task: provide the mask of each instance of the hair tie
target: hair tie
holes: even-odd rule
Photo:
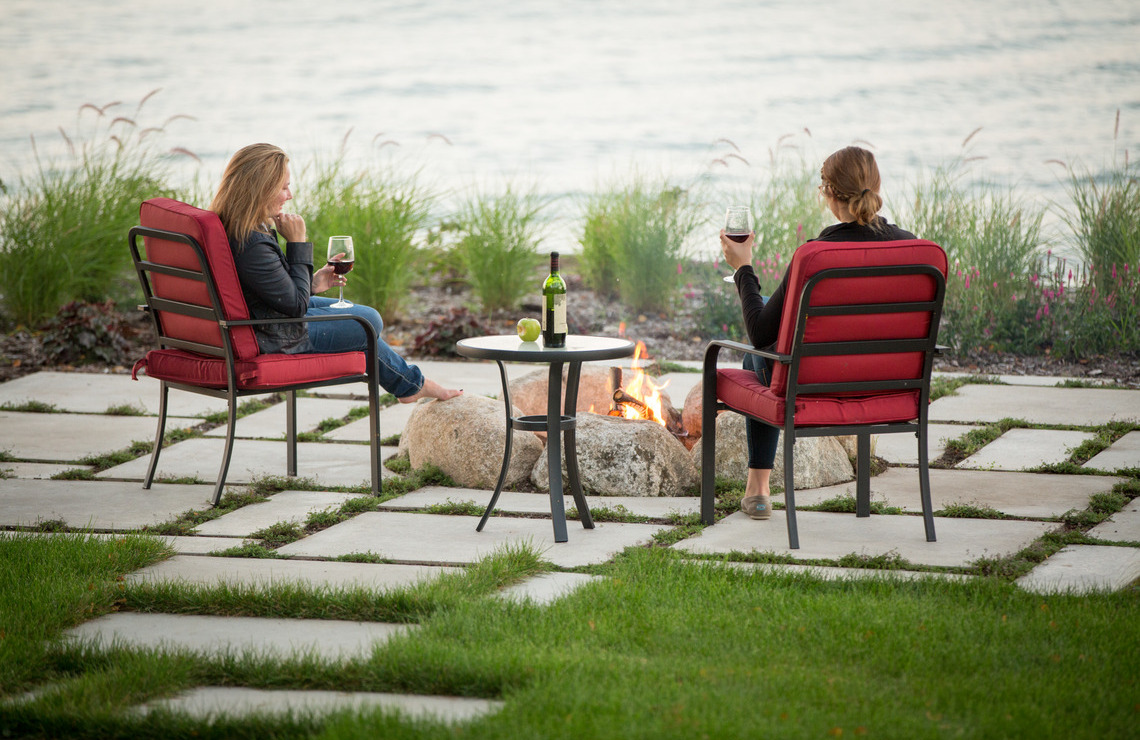
[[[860,197],[864,196],[868,193],[873,192],[868,188],[864,188],[866,189],[863,189],[860,195]]]

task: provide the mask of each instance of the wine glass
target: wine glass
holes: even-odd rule
[[[745,242],[753,230],[753,218],[749,206],[734,205],[729,207],[726,212],[724,229],[726,237],[738,243]],[[734,277],[731,273],[723,278],[725,282],[734,282]]]
[[[353,241],[351,236],[330,236],[328,247],[328,261],[334,265],[334,273],[339,274],[345,274],[352,270],[354,262],[354,256]],[[343,284],[339,291],[339,301],[331,305],[332,308],[345,308],[353,306],[352,302],[345,301],[343,295]],[[337,262],[332,261],[335,256],[343,253],[344,256]]]

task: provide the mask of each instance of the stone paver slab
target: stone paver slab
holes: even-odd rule
[[[298,473],[300,477],[313,478],[317,483],[333,486],[370,485],[370,450],[367,445],[320,443],[298,443]],[[224,449],[224,439],[193,438],[165,447],[160,454],[157,476],[171,478],[193,478],[209,481],[216,480]],[[255,476],[284,476],[286,472],[286,443],[266,440],[236,440],[227,477],[227,485],[248,484]],[[142,480],[145,476],[150,456],[144,456],[101,472],[97,477],[111,479]],[[381,454],[385,460],[399,451],[394,447],[381,447]],[[395,475],[385,469],[384,477]]]
[[[1010,516],[1040,518],[1058,517],[1071,509],[1085,509],[1091,495],[1108,491],[1122,479],[1117,477],[984,471],[930,469],[932,501],[935,511],[957,504],[968,504],[992,508]],[[872,501],[898,507],[908,512],[921,512],[918,469],[914,468],[892,468],[871,479]],[[797,507],[812,505],[843,495],[855,496],[855,482],[850,482],[827,487],[796,492]],[[775,501],[782,502],[782,495],[776,494]]]
[[[446,572],[459,572],[457,568],[417,565],[363,563],[276,559],[212,557],[179,555],[128,575],[126,579],[127,584],[173,582],[205,586],[223,584],[253,586],[268,586],[274,584],[287,584],[336,589],[345,588],[364,588],[382,591],[411,585],[435,578]]]
[[[605,562],[626,547],[647,543],[654,533],[672,527],[648,524],[599,523],[591,531],[572,521],[568,522],[568,543],[555,543],[551,522],[546,519],[492,517],[482,532],[476,532],[478,517],[395,512],[367,512],[278,549],[280,555],[329,558],[354,553],[371,553],[400,562],[440,564],[466,564],[475,562],[506,547],[528,544],[540,552],[542,558],[562,567],[574,567]]]
[[[602,579],[602,577],[588,574],[565,572],[553,572],[538,575],[504,589],[497,594],[501,598],[512,601],[529,601],[538,605],[547,605],[571,593],[582,586]]]
[[[353,498],[358,498],[359,494],[313,491],[282,491],[270,497],[265,501],[247,505],[215,519],[200,524],[194,530],[197,534],[214,536],[245,537],[272,525],[283,522],[303,524],[310,514],[336,508]]]
[[[0,475],[5,475],[9,477],[37,480],[48,480],[57,474],[65,471],[78,470],[94,470],[93,466],[81,465],[70,463],[36,463],[0,462]]]
[[[415,411],[418,404],[397,404],[381,409],[379,416],[380,433],[383,439],[395,434],[402,434],[408,420]],[[337,441],[367,442],[369,439],[371,419],[362,418],[332,430],[323,436],[327,439]]]
[[[148,414],[157,415],[160,397],[160,386],[158,381],[140,374],[137,382],[128,374],[104,374],[50,371],[42,371],[0,384],[0,405],[18,405],[31,401],[54,404],[57,410],[69,412],[103,414],[109,407],[130,406],[142,409]],[[169,393],[170,401],[169,416],[202,417],[208,414],[226,410],[226,400],[188,392],[173,390]]]
[[[134,530],[168,521],[188,511],[209,509],[212,487],[204,485],[178,485],[155,483],[150,490],[143,490],[139,484],[107,481],[39,481],[16,479],[0,480],[0,526],[33,526],[39,521],[62,520],[68,528],[106,530]]]
[[[137,708],[143,714],[159,709],[181,712],[198,719],[209,720],[224,716],[235,718],[239,717],[293,714],[321,715],[337,711],[365,712],[371,710],[397,712],[406,717],[420,719],[433,719],[449,723],[466,722],[497,711],[503,706],[502,702],[475,698],[396,694],[368,692],[344,692],[313,690],[269,690],[240,687],[200,687],[173,697],[151,701]]]
[[[314,431],[320,423],[330,418],[341,418],[349,414],[353,409],[368,403],[342,399],[298,397],[297,402],[297,426],[298,432]],[[241,438],[286,439],[286,403],[280,402],[258,412],[239,418],[235,425],[235,436]],[[207,432],[206,436],[224,438],[227,432],[226,425],[224,424]]]
[[[1112,471],[1128,468],[1140,468],[1140,431],[1133,431],[1126,434],[1115,442],[1108,448],[1099,453],[1085,463],[1084,467],[1101,470]]]
[[[1046,464],[1062,463],[1068,460],[1072,451],[1086,441],[1094,439],[1096,434],[1081,431],[1030,429],[1010,429],[971,456],[957,464],[957,468],[966,469],[1015,471],[1031,469]]]
[[[1059,386],[1069,381],[1077,380],[1086,383],[1099,384],[1107,384],[1114,381],[1110,379],[1087,377],[1077,378],[1061,376],[1013,375],[992,375],[962,372],[936,372],[932,375],[936,377],[956,378],[961,377],[983,377],[992,378],[1001,383],[1014,386],[1045,387],[1052,387]]]
[[[897,580],[910,581],[928,579],[963,582],[976,577],[951,573],[905,570],[881,570],[875,569],[789,564],[752,563],[717,560],[713,561],[705,560],[710,567],[726,567],[765,574],[793,574],[834,581],[843,580]]]
[[[879,434],[873,437],[873,454],[884,459],[889,463],[899,465],[918,465],[918,448],[916,436],[910,433]],[[928,424],[928,452],[929,460],[936,460],[943,455],[948,441],[957,439],[966,433],[981,427],[970,425]]]
[[[1097,525],[1087,532],[1088,536],[1107,541],[1128,542],[1140,542],[1140,499],[1133,499],[1120,511],[1114,514],[1107,520]]]
[[[1026,590],[1037,593],[1086,593],[1092,591],[1116,591],[1127,587],[1140,578],[1140,548],[1087,545],[1069,545],[1050,557],[1027,574],[1017,580],[1017,584]]]
[[[153,442],[157,428],[155,418],[140,416],[113,416],[90,414],[26,413],[22,412],[0,411],[0,450],[6,450],[14,457],[24,460],[42,462],[77,461],[89,456],[101,455],[127,448],[135,441]],[[195,425],[200,421],[181,418],[170,418],[167,422],[167,431]]]
[[[729,554],[733,552],[767,552],[790,556],[798,560],[819,559],[834,560],[853,553],[869,557],[892,554],[919,565],[963,567],[982,557],[1000,557],[1016,552],[1060,524],[1020,521],[935,518],[936,542],[927,542],[921,517],[896,515],[858,518],[854,515],[816,512],[796,512],[801,549],[793,550],[788,547],[785,511],[776,510],[769,521],[754,521],[741,512],[737,512],[706,528],[698,535],[675,544],[675,549],[696,554]]]
[[[965,385],[954,394],[940,398],[930,406],[929,420],[940,422],[990,423],[1006,418],[1020,418],[1032,423],[1085,426],[1099,426],[1111,421],[1140,420],[1140,390],[1073,388],[1047,388],[992,385]]]
[[[619,507],[624,507],[632,514],[657,519],[664,519],[674,513],[685,514],[699,513],[700,501],[699,497],[643,497],[601,496],[589,495],[586,500],[592,510],[604,507],[615,510]],[[379,508],[393,510],[411,510],[450,504],[473,503],[484,509],[490,501],[493,491],[464,488],[456,488],[437,486],[427,486],[381,504]],[[550,499],[547,493],[524,493],[507,491],[500,494],[495,509],[502,513],[513,514],[550,514]],[[564,507],[566,511],[575,506],[574,498],[567,494],[564,498]]]
[[[410,629],[408,625],[312,619],[286,619],[122,612],[116,612],[84,623],[64,632],[70,638],[92,641],[104,650],[115,644],[139,648],[191,651],[212,656],[252,652],[262,655],[281,657],[312,655],[326,661],[369,658],[374,646]]]
[[[208,555],[221,552],[242,546],[245,542],[244,538],[226,537],[180,536],[158,537],[178,555]]]

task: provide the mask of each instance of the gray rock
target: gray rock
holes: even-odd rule
[[[686,494],[698,484],[697,471],[684,446],[662,426],[650,421],[620,419],[587,413],[577,416],[577,457],[583,490],[600,495],[659,496],[676,496]],[[540,455],[530,478],[536,486],[545,489],[549,487],[548,459],[545,453]],[[562,462],[564,487],[566,483],[565,456],[563,452]]]
[[[692,449],[700,440],[702,428],[702,411],[703,407],[702,396],[703,383],[698,383],[692,387],[685,398],[682,413],[682,420],[683,426],[688,435],[683,441],[688,449]]]
[[[407,450],[412,468],[417,469],[427,463],[436,465],[460,485],[469,488],[492,489],[499,476],[505,442],[506,427],[505,410],[502,402],[473,394],[465,394],[443,402],[433,400],[421,403],[406,424],[400,447]],[[531,432],[516,431],[513,438],[512,453],[505,485],[511,485],[526,480],[543,449],[542,442]]]
[[[854,469],[843,445],[834,437],[803,437],[796,440],[794,455],[795,470],[794,475],[796,488],[816,488],[854,480]],[[744,417],[737,413],[723,412],[717,416],[715,464],[717,477],[741,480],[746,479],[748,463]],[[772,476],[772,483],[782,486],[783,472],[783,442],[781,434]],[[699,443],[691,452],[694,464],[699,471],[701,447]]]

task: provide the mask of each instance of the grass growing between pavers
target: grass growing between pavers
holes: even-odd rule
[[[116,605],[120,567],[108,567],[92,591],[90,570],[106,561],[110,543],[91,540],[62,554],[72,569],[26,557],[17,578],[5,579],[5,647],[11,656],[38,655],[39,660],[4,662],[0,691],[7,696],[37,687],[55,687],[28,703],[0,703],[0,720],[14,734],[83,737],[313,737],[339,738],[700,737],[956,736],[969,737],[1122,737],[1134,730],[1140,591],[1044,598],[999,581],[826,581],[803,575],[761,573],[691,560],[662,549],[630,549],[606,568],[606,576],[545,607],[486,598],[486,593],[538,565],[533,556],[493,557],[448,582],[401,590],[421,628],[387,642],[368,659],[331,663],[309,657],[285,660],[241,656],[218,659],[130,650],[101,652],[78,646],[49,649],[44,642],[67,625]],[[504,710],[457,728],[367,714],[342,714],[324,722],[254,718],[209,724],[165,713],[142,718],[127,714],[127,706],[200,684],[462,695],[503,699]],[[315,615],[314,609],[336,608],[363,618],[372,604],[299,589],[280,598],[226,595],[240,606],[282,616]],[[36,592],[51,615],[49,625],[34,624],[9,608]],[[158,592],[140,584],[125,588],[126,605]],[[207,588],[195,608],[221,608],[222,594]],[[180,597],[176,591],[159,605],[166,610]],[[28,548],[27,539],[3,547]]]

